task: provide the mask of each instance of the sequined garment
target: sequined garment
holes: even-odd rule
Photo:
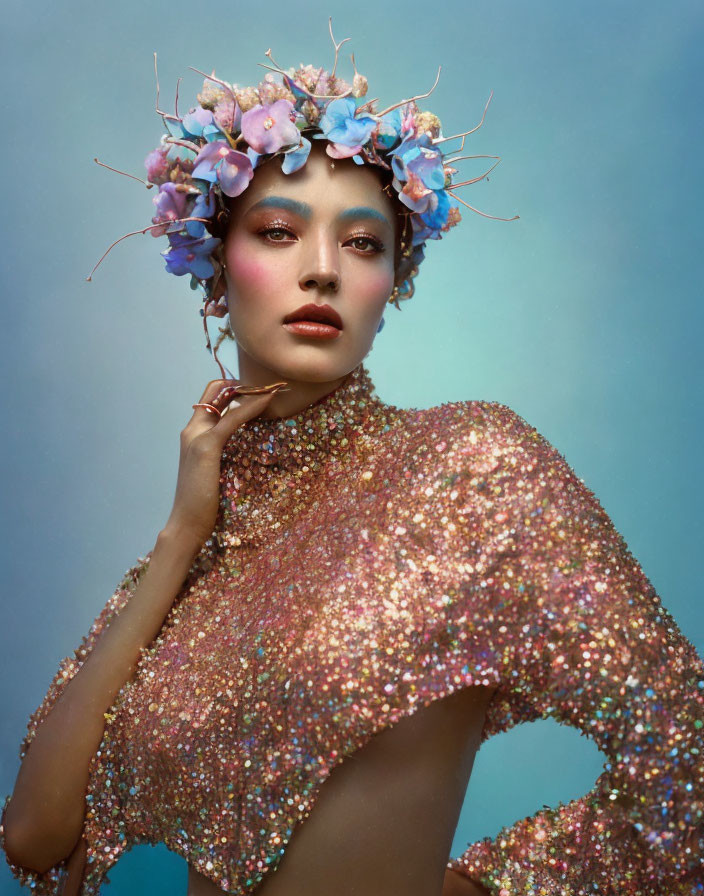
[[[359,365],[334,392],[290,419],[248,421],[224,448],[219,518],[161,629],[109,710],[103,741],[91,762],[84,829],[89,854],[81,893],[96,894],[110,867],[134,844],[163,842],[226,892],[246,896],[276,867],[297,825],[313,810],[320,785],[334,767],[379,732],[418,709],[467,685],[495,685],[481,741],[522,722],[551,717],[587,734],[609,758],[593,789],[582,798],[536,814],[470,846],[448,866],[482,883],[494,894],[612,894],[638,896],[701,893],[704,828],[704,664],[683,635],[595,497],[550,444],[510,408],[495,402],[464,401],[425,410],[401,409],[379,401],[364,365]],[[129,571],[73,657],[64,659],[43,703],[30,720],[23,756],[40,722],[112,617],[126,604],[149,560],[150,554]],[[39,894],[59,893],[66,861],[42,875],[12,869]]]

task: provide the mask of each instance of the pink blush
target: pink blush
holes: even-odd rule
[[[236,244],[227,254],[227,265],[234,279],[246,282],[248,291],[253,289],[263,294],[272,289],[277,287],[285,273],[285,264],[272,264],[271,257],[264,259],[258,258],[257,253],[247,249],[244,245]]]
[[[362,275],[357,276],[359,287],[359,295],[363,298],[369,297],[374,303],[378,302],[378,298],[380,294],[390,293],[393,288],[393,274],[388,271],[377,271],[373,272],[369,271]]]

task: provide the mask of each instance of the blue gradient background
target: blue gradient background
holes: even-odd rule
[[[703,652],[704,627],[698,571],[702,550],[702,171],[704,10],[700,0],[668,2],[462,2],[286,3],[92,3],[30,4],[4,0],[0,63],[3,69],[3,400],[3,535],[1,795],[11,792],[18,766],[17,751],[29,715],[41,700],[61,658],[73,651],[129,565],[151,547],[171,508],[178,461],[178,434],[205,382],[217,372],[203,345],[197,298],[185,280],[164,274],[160,240],[140,235],[120,243],[87,284],[87,273],[113,239],[150,223],[152,192],[93,164],[92,157],[138,175],[163,130],[154,110],[153,56],[158,51],[162,108],[172,108],[176,79],[182,75],[181,110],[191,104],[203,81],[188,64],[247,85],[259,80],[267,47],[281,64],[329,63],[328,13],[376,94],[389,103],[431,86],[439,62],[444,74],[429,107],[441,117],[446,134],[470,127],[478,120],[491,88],[496,92],[484,126],[471,140],[469,151],[503,155],[489,182],[467,188],[462,196],[488,213],[522,219],[504,224],[466,212],[463,224],[430,248],[413,301],[393,310],[367,362],[382,399],[421,408],[446,401],[479,398],[504,402],[541,430],[600,499],[687,637]],[[479,752],[453,849],[534,811],[584,794],[601,770],[603,758],[584,736],[550,722],[538,722],[494,739]],[[163,847],[143,846],[126,855],[114,870],[106,893],[186,894],[186,863]],[[3,865],[0,892],[22,892]]]

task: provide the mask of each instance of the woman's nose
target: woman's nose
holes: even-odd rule
[[[299,279],[299,285],[303,290],[318,289],[325,291],[337,292],[341,282],[339,259],[339,253],[336,241],[332,240],[328,234],[321,234],[313,240],[304,259]]]

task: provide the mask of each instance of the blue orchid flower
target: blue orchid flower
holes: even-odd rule
[[[189,111],[182,119],[180,123],[183,136],[187,138],[194,137],[203,137],[205,128],[213,125],[214,121],[213,115],[211,111],[199,107]]]
[[[159,253],[164,257],[167,272],[180,276],[190,274],[201,280],[211,278],[214,274],[214,268],[210,257],[217,246],[221,241],[214,237],[196,239],[179,233],[169,233],[167,235],[170,245],[169,249]]]
[[[251,147],[247,147],[246,154],[250,160],[253,169],[255,169],[257,166],[262,154],[257,153]]]
[[[301,146],[285,153],[282,163],[282,170],[284,174],[290,174],[300,169],[306,162],[310,153],[311,147],[311,141],[304,137],[301,137]]]
[[[420,214],[420,219],[429,227],[434,230],[440,231],[447,223],[449,215],[450,209],[458,204],[444,189],[434,192],[435,201],[430,203],[428,210]]]
[[[426,211],[412,216],[413,238],[412,242],[414,246],[428,239],[440,239],[443,231],[447,229],[448,221],[451,209],[456,208],[458,204],[456,200],[448,194],[446,190],[440,190],[433,193]]]
[[[392,169],[397,179],[401,182],[406,182],[411,174],[420,179],[426,188],[433,190],[443,189],[445,184],[445,175],[442,155],[440,151],[433,146],[432,140],[426,133],[418,137],[407,137],[392,153]]]
[[[215,212],[215,197],[214,192],[212,189],[206,194],[200,193],[196,199],[192,209],[189,215],[194,217],[211,218]],[[186,230],[191,237],[198,238],[202,237],[205,232],[205,226],[203,222],[197,221],[188,221],[186,224]]]
[[[377,124],[377,119],[369,115],[356,116],[357,107],[354,99],[346,97],[333,100],[329,103],[324,114],[321,118],[318,126],[323,133],[315,137],[326,137],[332,144],[340,144],[347,147],[360,147],[368,141]]]

